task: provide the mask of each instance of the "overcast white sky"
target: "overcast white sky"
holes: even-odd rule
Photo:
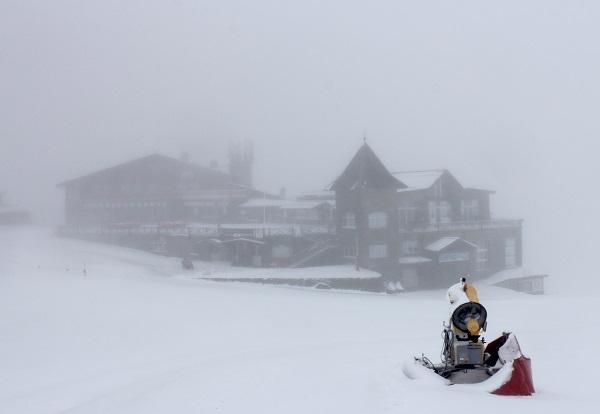
[[[224,167],[228,140],[253,139],[256,153],[255,185],[273,191],[284,185],[290,192],[322,188],[340,172],[367,133],[368,141],[391,170],[449,168],[463,183],[497,190],[493,199],[495,215],[525,219],[525,259],[536,269],[561,275],[566,280],[573,274],[591,273],[598,242],[598,155],[600,83],[600,3],[593,1],[508,1],[492,3],[477,1],[261,1],[48,1],[0,0],[0,186],[11,200],[32,208],[40,219],[53,221],[60,217],[60,191],[54,187],[59,181],[153,152],[176,156],[186,150],[201,165],[217,158]]]

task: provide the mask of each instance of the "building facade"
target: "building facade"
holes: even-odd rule
[[[211,168],[203,167],[189,162],[156,154],[128,162],[59,184],[65,190],[65,222],[67,226],[80,226],[122,223],[150,223],[176,221],[197,221],[220,222],[228,219],[234,214],[238,205],[257,194],[254,190],[236,182],[230,175]]]
[[[344,257],[360,266],[379,271],[384,275],[390,291],[401,285],[405,289],[432,288],[446,286],[455,282],[459,276],[468,275],[476,280],[504,269],[519,267],[522,262],[522,220],[505,220],[493,219],[490,210],[490,196],[492,191],[464,187],[448,170],[390,172],[378,158],[366,142],[331,187],[336,195],[336,231]]]
[[[160,155],[151,155],[61,183],[59,187],[65,191],[65,225],[60,230],[61,234],[128,246],[163,254],[207,260],[225,260],[235,265],[256,267],[275,266],[297,267],[323,263],[336,262],[335,248],[330,241],[332,234],[333,200],[307,198],[292,200],[279,198],[250,188],[241,183],[232,175],[188,162]]]
[[[381,288],[390,291],[447,287],[463,276],[478,279],[522,265],[522,220],[494,219],[491,214],[490,197],[494,191],[465,187],[448,170],[409,171],[391,172],[365,142],[328,190],[302,194],[294,199],[286,199],[255,190],[238,182],[231,174],[160,155],[151,155],[59,184],[65,191],[65,227],[61,230],[63,234],[145,249],[156,253],[208,260],[224,260],[236,265],[256,267],[302,267],[318,265],[347,264],[376,271],[384,276],[371,284],[381,282]]]

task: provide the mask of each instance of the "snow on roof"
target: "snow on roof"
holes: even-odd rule
[[[312,209],[326,203],[331,205],[332,202],[325,200],[294,200],[276,199],[254,198],[255,199],[250,199],[240,205],[241,208],[257,208],[272,207],[284,209]]]
[[[328,190],[317,190],[315,191],[308,191],[298,194],[297,199],[302,200],[315,200],[319,199],[324,200],[328,199],[331,200],[335,198],[335,192]]]
[[[426,250],[434,252],[438,252],[444,249],[459,240],[461,240],[466,243],[474,247],[478,247],[476,245],[465,240],[463,240],[458,237],[443,237],[425,247]]]
[[[254,198],[248,200],[240,205],[241,208],[249,208],[276,207],[280,207],[291,201],[289,200],[276,199],[262,198]]]
[[[218,225],[222,229],[234,229],[232,230],[240,229],[240,230],[244,229],[248,230],[255,229],[290,229],[296,227],[296,226],[290,224],[278,223],[271,223],[267,222],[265,223],[229,223]]]
[[[302,200],[298,201],[291,201],[281,206],[282,209],[312,209],[324,204],[327,204],[331,205],[332,203],[325,200],[317,200],[305,201]]]
[[[397,191],[407,191],[422,190],[430,188],[441,176],[445,170],[424,170],[422,171],[413,171],[393,172],[392,175],[408,187]]]
[[[264,229],[289,229],[295,227],[294,225],[282,223],[272,223],[268,222],[264,223],[228,223],[220,224],[210,223],[192,222],[190,223],[186,223],[185,226],[192,229],[235,229],[245,230]]]
[[[401,264],[418,264],[431,262],[432,260],[428,258],[420,256],[405,256],[407,257],[402,257],[397,261]]]
[[[265,245],[266,243],[262,241],[251,239],[240,237],[238,238],[236,238],[228,240],[221,241],[219,240],[220,243],[228,243],[237,242],[241,241],[250,243],[254,244]]]
[[[382,276],[378,273],[364,268],[357,271],[354,265],[336,265],[334,266],[323,266],[300,268],[252,268],[228,269],[223,272],[218,272],[211,274],[203,274],[200,278],[207,279],[261,279],[265,280],[270,279],[294,279],[298,280],[303,279],[325,280],[330,279],[373,279]]]
[[[466,191],[470,191],[483,192],[491,194],[495,194],[495,192],[496,191],[487,189],[470,187],[466,187],[465,190]]]
[[[516,267],[518,268],[505,269],[490,276],[489,278],[485,279],[485,282],[490,285],[494,285],[508,280],[524,278],[533,276],[542,277],[547,277],[547,275],[541,274],[537,274],[532,272],[528,269],[523,267]]]

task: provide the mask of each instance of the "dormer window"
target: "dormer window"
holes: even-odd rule
[[[376,229],[385,228],[387,225],[387,214],[384,212],[373,212],[368,215],[368,225],[370,229]]]

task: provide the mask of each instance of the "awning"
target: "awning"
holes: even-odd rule
[[[477,245],[474,244],[458,237],[443,237],[425,247],[425,251],[426,250],[433,252],[438,252],[459,241],[477,249]]]
[[[428,258],[420,256],[405,256],[407,257],[402,257],[398,260],[399,264],[419,264],[431,262],[432,260]]]

